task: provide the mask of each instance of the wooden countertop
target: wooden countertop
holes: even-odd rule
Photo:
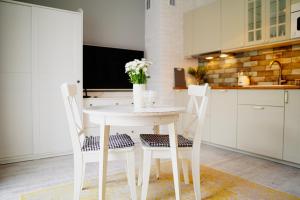
[[[243,89],[241,90],[248,89],[257,89],[255,90],[265,89],[263,90],[268,89],[300,89],[300,86],[294,85],[250,85],[248,86],[210,86],[212,90],[213,89],[227,90],[230,89]],[[187,87],[173,87],[174,90],[186,90],[189,88]]]
[[[189,88],[186,86],[174,86],[173,89],[176,90],[185,90]]]
[[[227,89],[300,89],[300,86],[292,85],[250,85],[248,86],[211,86],[211,89],[224,89],[222,90]]]

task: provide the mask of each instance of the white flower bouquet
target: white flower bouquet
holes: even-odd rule
[[[149,74],[148,73],[148,68],[152,63],[143,58],[143,59],[140,60],[136,59],[133,61],[126,63],[125,68],[125,73],[129,73],[128,74],[130,78],[130,82],[133,84],[146,84],[148,78],[150,78]]]

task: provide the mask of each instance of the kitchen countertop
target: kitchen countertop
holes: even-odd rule
[[[294,85],[250,85],[248,86],[211,86],[211,89],[224,89],[222,90],[227,89],[300,89],[300,86]]]
[[[213,89],[218,89],[222,90],[233,89],[243,89],[241,90],[250,89],[254,89],[258,90],[263,89],[263,90],[270,89],[280,89],[278,90],[287,89],[300,89],[300,86],[294,85],[250,85],[248,86],[210,86],[212,90]],[[173,87],[174,90],[186,90],[189,88],[187,87]]]

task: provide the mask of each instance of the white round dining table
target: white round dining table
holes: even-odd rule
[[[87,108],[82,111],[89,116],[89,120],[93,123],[99,125],[100,129],[100,160],[103,162],[99,162],[99,199],[105,199],[105,192],[106,180],[107,168],[108,148],[109,134],[110,126],[153,126],[168,125],[168,132],[170,140],[170,147],[172,162],[172,167],[174,180],[174,184],[176,199],[180,199],[181,194],[180,193],[178,152],[177,150],[178,146],[177,137],[176,125],[175,125],[179,118],[179,114],[183,112],[186,109],[184,107],[164,106],[156,106],[145,108],[135,109],[133,105],[116,105],[112,106],[96,106]]]

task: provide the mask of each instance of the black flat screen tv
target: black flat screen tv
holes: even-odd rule
[[[125,90],[132,89],[132,85],[129,81],[129,76],[125,72],[125,65],[126,63],[135,59],[140,59],[144,57],[144,52],[142,51],[123,49],[112,48],[95,46],[87,45],[83,45],[83,88],[87,90]]]

